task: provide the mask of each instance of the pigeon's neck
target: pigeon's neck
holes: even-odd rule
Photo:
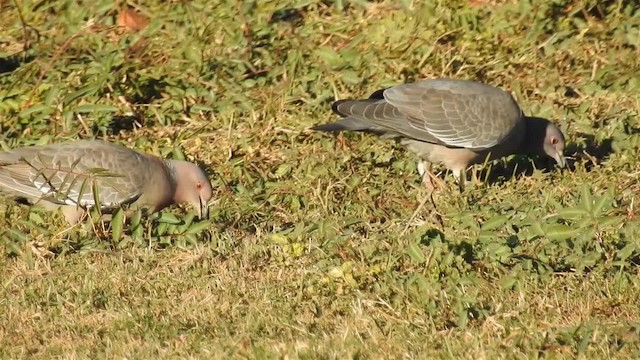
[[[173,200],[175,202],[191,201],[190,195],[193,190],[191,187],[190,175],[193,170],[193,164],[186,161],[178,160],[164,160],[165,164],[167,167],[171,184]]]
[[[526,128],[525,137],[521,144],[521,148],[519,153],[526,155],[539,155],[544,154],[544,143],[546,135],[546,132],[549,121],[545,119],[533,117],[526,117],[525,115],[524,120]]]
[[[176,189],[178,183],[177,174],[177,167],[179,166],[177,161],[175,160],[163,160],[164,163],[168,171],[169,179],[170,180],[172,189]]]

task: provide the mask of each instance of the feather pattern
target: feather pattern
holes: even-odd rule
[[[511,95],[501,90],[488,85],[466,80],[437,79],[396,86],[382,91],[382,100],[379,95],[365,100],[355,100],[339,101],[334,104],[334,111],[346,117],[336,123],[350,130],[364,130],[452,147],[482,150],[496,146],[512,136],[513,132],[522,127],[523,114]],[[320,130],[331,130],[328,124],[313,129]]]
[[[110,207],[134,202],[141,196],[148,184],[152,182],[153,170],[161,170],[162,175],[166,175],[167,169],[163,162],[118,145],[102,141],[75,141],[77,142],[37,146],[25,147],[0,153],[0,188],[14,195],[34,200],[43,199],[56,204],[89,207],[97,206]]]

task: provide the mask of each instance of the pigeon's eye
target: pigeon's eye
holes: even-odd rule
[[[558,138],[555,138],[555,137],[551,139],[551,141],[552,145],[556,145],[558,142]]]
[[[199,189],[201,189],[203,185],[202,184],[201,182],[197,182],[196,184],[196,188]]]

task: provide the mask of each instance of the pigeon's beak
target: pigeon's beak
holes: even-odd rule
[[[199,203],[198,210],[199,218],[202,219],[208,219],[209,215],[209,209],[207,201],[206,201],[200,197],[199,198]]]
[[[554,157],[554,159],[559,167],[562,168],[566,167],[566,160],[562,152],[557,152]]]

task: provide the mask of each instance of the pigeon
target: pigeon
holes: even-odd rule
[[[510,93],[489,85],[469,80],[445,79],[431,79],[378,90],[365,100],[340,100],[333,103],[332,110],[343,118],[335,122],[313,126],[312,130],[332,132],[347,131],[362,131],[397,140],[409,150],[417,154],[422,160],[418,167],[423,177],[423,183],[433,190],[432,179],[438,180],[432,173],[432,164],[441,164],[451,171],[458,180],[460,188],[464,188],[466,169],[471,165],[485,162],[513,154],[534,155],[546,155],[554,159],[561,168],[567,165],[563,154],[565,143],[564,135],[554,124],[545,119],[525,116]]]
[[[69,224],[75,224],[79,222],[87,210],[96,206],[107,211],[129,203],[133,208],[146,208],[153,212],[158,211],[174,203],[191,203],[196,209],[201,218],[208,213],[208,202],[212,196],[212,187],[204,172],[196,164],[178,160],[163,160],[154,156],[138,152],[117,144],[99,140],[81,140],[38,146],[29,146],[0,152],[0,192],[13,197],[26,200],[30,203],[38,203],[51,210],[61,207],[65,218]]]

